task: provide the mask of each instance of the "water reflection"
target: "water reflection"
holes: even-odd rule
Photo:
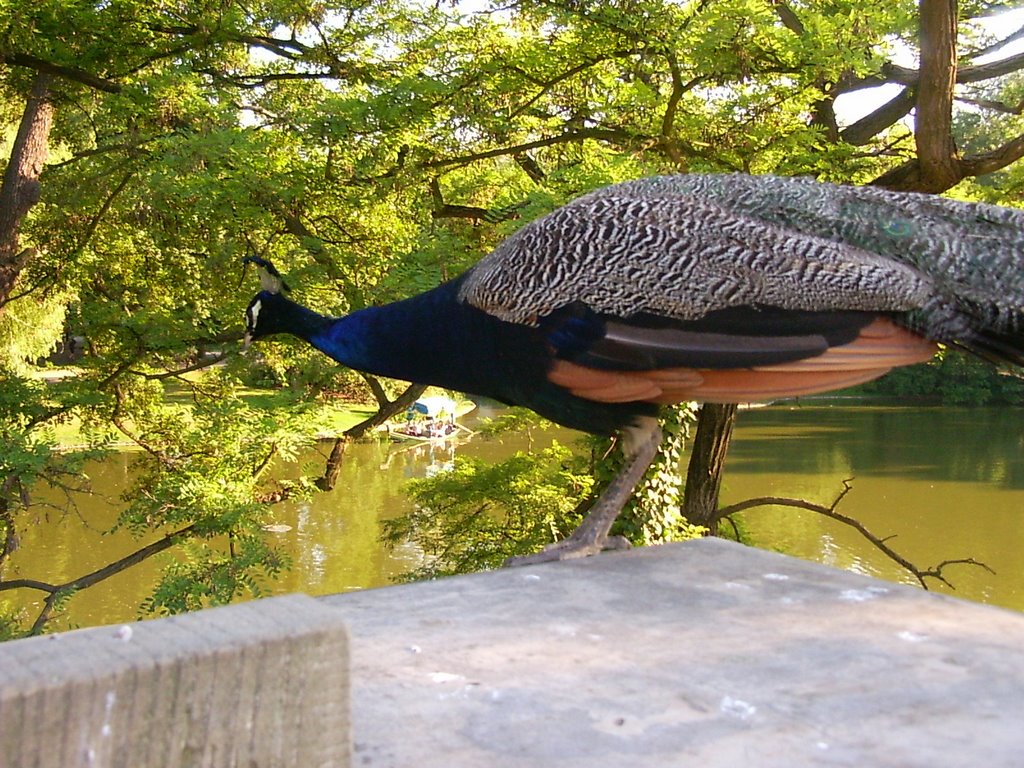
[[[852,478],[853,489],[843,500],[840,511],[863,522],[878,536],[895,536],[888,543],[920,567],[929,567],[947,559],[974,557],[994,569],[997,575],[969,566],[950,567],[946,573],[957,589],[932,584],[937,590],[1024,611],[1024,579],[1020,556],[1024,543],[1024,411],[1011,409],[940,409],[811,407],[759,409],[742,414],[727,466],[722,502],[729,503],[749,497],[771,495],[803,498],[827,505],[838,496],[845,479]],[[912,577],[876,550],[854,531],[816,514],[778,507],[757,508],[744,516],[744,525],[754,544],[846,569],[901,582],[916,583]]]
[[[1024,489],[1024,434],[1023,413],[1016,409],[895,408],[778,406],[745,412],[741,417],[742,439],[735,442],[731,450],[731,466],[746,472],[771,473],[781,469],[811,473],[857,467],[862,473],[947,481],[991,483],[1005,488]]]
[[[1024,410],[778,406],[742,412],[739,421],[723,487],[723,504],[763,495],[794,496],[828,504],[842,488],[842,480],[853,477],[854,486],[840,510],[861,520],[879,535],[898,534],[891,544],[922,566],[948,558],[972,556],[991,564],[998,576],[967,567],[949,571],[960,596],[1024,610],[1024,582],[1019,553],[1024,550]],[[308,502],[282,504],[275,508],[273,541],[290,555],[294,567],[267,587],[270,593],[300,592],[323,594],[380,586],[419,563],[421,555],[411,544],[388,552],[378,544],[382,521],[410,509],[402,489],[408,479],[443,470],[456,452],[496,462],[531,444],[538,450],[554,439],[571,444],[573,432],[557,430],[474,441],[459,446],[365,443],[349,447],[337,488]],[[6,578],[21,576],[59,583],[97,568],[145,544],[124,533],[101,537],[117,517],[116,499],[131,470],[127,454],[122,454],[89,468],[98,497],[81,499],[77,513],[60,519],[43,511],[26,531]],[[911,580],[852,531],[817,515],[779,508],[761,508],[745,514],[743,525],[755,544],[847,569],[900,581]],[[165,560],[159,557],[75,597],[63,627],[131,620]],[[303,458],[309,472],[322,467],[330,445],[322,446]]]

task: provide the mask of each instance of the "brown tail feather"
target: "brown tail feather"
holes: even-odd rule
[[[866,382],[885,374],[894,367],[926,361],[934,355],[936,348],[934,343],[881,317],[862,331],[858,338],[849,344],[833,347],[819,356],[776,365],[742,369],[702,369],[676,368],[645,371],[616,371],[598,370],[563,361],[557,361],[549,375],[551,381],[570,390],[579,397],[600,402],[619,402],[642,401],[660,403],[672,403],[689,400],[709,402],[752,402],[825,392]]]

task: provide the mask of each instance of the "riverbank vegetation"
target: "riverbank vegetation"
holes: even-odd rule
[[[684,171],[798,174],[1016,204],[1022,188],[1021,58],[1007,47],[1021,35],[999,4],[971,3],[954,19],[952,3],[927,0],[872,5],[840,0],[809,6],[751,0],[705,2],[525,0],[511,5],[424,3],[404,0],[341,4],[325,0],[258,0],[249,3],[7,0],[0,49],[0,374],[0,623],[8,635],[39,631],[72,594],[132,565],[132,558],[60,583],[11,570],[20,532],[44,515],[71,513],[76,494],[90,491],[81,465],[115,439],[135,445],[138,478],[118,497],[119,525],[138,533],[138,558],[177,551],[144,610],[164,614],[255,593],[286,564],[260,528],[275,500],[330,489],[346,444],[416,398],[417,390],[348,373],[303,345],[284,341],[242,352],[242,313],[257,284],[240,262],[245,255],[274,259],[305,304],[334,315],[410,295],[460,273],[524,223],[595,187],[646,174]],[[301,479],[281,480],[278,470],[315,431],[316,403],[335,392],[361,396],[375,412],[343,430],[324,466],[304,468]],[[676,527],[679,488],[656,468],[655,495],[675,511],[626,532],[641,541]],[[35,613],[4,610],[4,592],[28,589],[41,597]],[[34,367],[47,359],[76,365],[77,376],[40,382]],[[583,475],[607,477],[600,460],[555,479],[587,493]],[[39,489],[49,487],[66,499],[56,510],[38,505]],[[82,437],[74,450],[54,451],[71,422]],[[246,393],[253,386],[273,386],[283,393],[261,403]],[[705,409],[701,429],[728,421],[720,410]],[[970,382],[956,397],[992,398]],[[930,391],[950,381],[943,371]]]

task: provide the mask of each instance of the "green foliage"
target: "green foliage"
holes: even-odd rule
[[[409,514],[385,522],[384,541],[391,547],[411,541],[426,555],[426,563],[404,575],[406,579],[421,579],[498,567],[509,557],[531,553],[572,533],[596,497],[596,491],[612,479],[621,465],[621,456],[608,439],[589,437],[580,440],[583,450],[573,451],[557,442],[542,451],[521,452],[497,465],[458,456],[452,470],[407,484],[417,508]],[[702,536],[705,531],[680,517],[681,481],[679,470],[685,438],[696,414],[694,407],[687,405],[667,409],[661,423],[665,436],[663,447],[612,531],[640,545]],[[512,409],[487,431],[493,435],[509,429],[519,431],[545,426],[546,422],[522,409]]]
[[[0,368],[23,373],[31,370],[30,364],[49,355],[64,332],[66,312],[66,298],[57,294],[42,298],[30,298],[12,303],[9,310],[0,315]]]
[[[239,356],[243,309],[255,289],[255,276],[239,264],[244,255],[274,259],[305,304],[334,314],[416,293],[463,271],[508,234],[567,200],[601,185],[657,172],[727,170],[812,174],[828,179],[867,181],[914,151],[911,133],[899,122],[853,146],[838,139],[827,117],[836,85],[885,74],[884,61],[895,50],[916,45],[916,5],[910,0],[870,4],[846,0],[792,6],[744,0],[692,4],[657,0],[521,3],[469,12],[463,5],[391,1],[343,5],[325,0],[255,0],[243,4],[192,0],[170,3],[1,0],[0,135],[8,152],[38,66],[50,72],[55,114],[39,202],[19,224],[17,250],[32,248],[13,300],[0,308],[0,520],[9,543],[26,523],[34,488],[47,484],[82,487],[81,460],[113,435],[137,444],[140,480],[124,491],[121,523],[147,542],[175,528],[190,528],[149,609],[169,612],[249,593],[280,567],[279,555],[259,544],[266,499],[309,492],[308,484],[275,482],[276,460],[292,455],[313,428],[309,413],[321,394],[355,389],[334,365],[302,344],[272,344]],[[487,508],[524,538],[546,539],[570,526],[576,505],[590,493],[589,464],[554,449],[500,469],[488,481],[506,495]],[[666,451],[622,530],[637,542],[692,534],[667,511],[677,504],[681,423],[674,415]],[[67,333],[87,340],[75,379],[42,385],[26,374]],[[958,146],[984,150],[1020,130],[1020,115],[1008,108],[994,121],[958,114]],[[1020,398],[1012,385],[981,384],[965,368],[937,373],[930,389],[953,399]],[[461,528],[490,542],[482,564],[495,564],[512,550],[491,523],[439,495],[423,508],[450,509]],[[1017,167],[965,188],[964,193],[998,202],[1024,187]],[[969,85],[976,100],[1019,103],[1020,78]],[[285,389],[271,409],[247,408],[235,395],[241,385],[258,383]],[[183,372],[214,356],[225,372],[188,381]],[[962,33],[979,47],[991,41],[964,17]],[[467,540],[452,558],[463,565],[477,556]],[[83,451],[55,452],[69,438],[84,443]],[[521,489],[512,479],[513,470],[537,481]],[[460,469],[470,485],[486,468]],[[798,28],[779,15],[786,8],[797,16]],[[967,6],[960,16],[988,11]]]
[[[203,541],[191,541],[179,550],[178,560],[168,565],[152,596],[139,607],[142,614],[173,614],[226,604],[241,596],[256,598],[264,594],[260,578],[274,578],[288,565],[287,559],[267,545],[262,537],[255,535],[231,535],[227,552],[224,547],[213,546]]]
[[[1024,379],[1000,370],[986,362],[952,349],[942,349],[935,359],[927,363],[893,370],[883,378],[862,387],[858,391],[872,395],[938,401],[945,405],[1024,405]]]
[[[225,374],[204,377],[192,390],[192,402],[188,405],[165,401],[160,384],[137,382],[135,392],[120,384],[115,395],[112,418],[126,436],[143,449],[133,463],[134,482],[123,494],[125,505],[117,524],[138,533],[148,528],[176,529],[188,524],[201,539],[221,535],[256,537],[268,508],[258,500],[264,492],[264,477],[274,461],[295,461],[301,448],[311,445],[310,415],[296,423],[296,412],[257,412],[234,394],[238,384]],[[289,486],[290,496],[309,492],[309,483]]]
[[[21,622],[23,621],[23,617],[18,613],[11,612],[0,610],[0,642],[16,639],[22,636]]]
[[[659,452],[613,529],[613,533],[625,536],[635,544],[649,544],[683,540],[700,537],[706,533],[706,528],[690,524],[681,514],[683,483],[683,469],[686,442],[696,418],[696,407],[693,402],[664,408],[660,421],[663,439]],[[597,465],[596,470],[599,485],[603,485],[614,477],[619,461],[606,461]]]
[[[593,481],[585,462],[564,446],[555,444],[535,454],[521,452],[502,462],[494,464],[457,456],[453,469],[425,479],[411,481],[407,487],[418,508],[407,516],[385,521],[384,540],[393,546],[411,539],[426,555],[426,563],[407,574],[408,579],[427,578],[498,567],[509,557],[528,553],[571,532],[582,518],[577,506],[589,496]]]
[[[32,489],[45,484],[70,490],[81,484],[80,467],[86,459],[98,457],[102,452],[97,445],[102,439],[97,431],[84,426],[79,433],[82,444],[76,450],[54,451],[57,443],[57,431],[61,424],[76,418],[79,411],[87,405],[89,399],[72,384],[48,384],[0,370],[0,513],[0,529],[6,542],[16,534],[15,520],[18,513],[32,506]],[[0,544],[0,575],[9,546]]]

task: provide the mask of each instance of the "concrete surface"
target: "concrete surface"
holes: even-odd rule
[[[973,767],[1024,766],[1024,616],[882,582],[713,539],[321,599],[344,617],[352,638],[354,766],[437,768],[730,766]]]
[[[326,610],[311,597],[293,595],[146,622],[94,628],[0,644],[0,768],[332,768],[348,766],[351,754],[347,637],[337,613]]]

